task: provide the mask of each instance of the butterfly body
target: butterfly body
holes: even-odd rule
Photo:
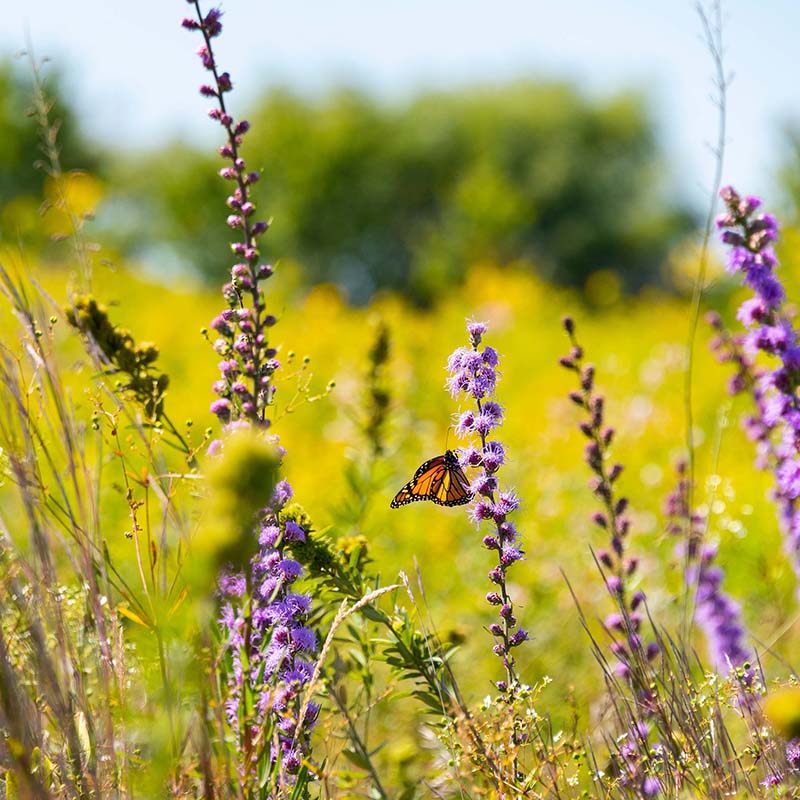
[[[449,506],[461,505],[470,501],[473,496],[467,478],[462,469],[454,452],[449,449],[445,454],[429,459],[420,466],[413,477],[397,494],[390,504],[392,508],[423,500],[429,500],[438,505]]]

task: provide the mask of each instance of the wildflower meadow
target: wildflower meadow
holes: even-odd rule
[[[106,243],[97,216],[117,172],[64,161],[71,120],[54,101],[47,66],[28,53],[29,106],[43,184],[38,206],[10,198],[1,219],[20,233],[0,240],[0,795],[4,798],[263,798],[787,798],[800,796],[800,679],[796,673],[800,568],[800,340],[797,327],[799,229],[772,212],[778,202],[725,184],[725,118],[729,86],[720,3],[698,7],[698,25],[708,51],[719,123],[706,218],[692,221],[665,200],[658,226],[679,239],[660,242],[674,282],[610,270],[598,235],[563,255],[584,285],[530,269],[526,259],[489,257],[488,225],[471,239],[455,211],[441,240],[426,227],[426,249],[408,247],[409,278],[360,272],[355,303],[333,282],[305,280],[302,254],[325,253],[324,220],[303,226],[299,200],[291,236],[308,250],[281,254],[271,242],[270,172],[249,148],[270,116],[240,117],[236,80],[217,53],[237,7],[173,1],[208,114],[195,121],[217,131],[217,162],[201,157],[192,205],[211,208],[226,244],[185,219],[171,231],[215,283],[171,281],[137,267],[135,249],[124,249],[121,221]],[[486,175],[486,211],[505,246],[529,245],[522,194]],[[547,251],[557,266],[562,237],[552,236]],[[615,221],[605,242],[625,249]],[[143,226],[164,224],[155,213],[135,217]],[[480,255],[453,267],[470,244]],[[384,181],[390,198],[408,188]]]

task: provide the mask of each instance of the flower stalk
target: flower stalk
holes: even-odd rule
[[[266,412],[274,394],[273,375],[280,365],[276,358],[277,351],[269,346],[268,331],[277,321],[274,315],[266,313],[265,297],[261,284],[273,275],[273,266],[260,262],[258,240],[269,228],[267,221],[255,220],[256,206],[251,197],[251,188],[260,178],[259,171],[249,171],[239,149],[251,125],[246,119],[236,121],[227,109],[225,97],[234,87],[230,74],[218,69],[211,42],[222,32],[221,9],[213,8],[204,16],[197,0],[192,1],[197,18],[185,18],[182,23],[185,29],[201,31],[204,42],[196,51],[203,65],[213,78],[213,83],[200,85],[200,93],[217,101],[207,114],[225,130],[226,141],[218,150],[221,157],[231,164],[218,171],[222,178],[235,185],[226,202],[232,212],[226,219],[230,228],[240,233],[240,239],[231,243],[231,251],[241,260],[231,268],[231,278],[221,290],[228,307],[210,323],[218,335],[213,348],[223,359],[219,364],[221,379],[214,384],[214,392],[220,396],[210,407],[223,424],[240,417],[267,427]]]
[[[317,652],[317,636],[307,625],[311,610],[311,596],[294,591],[294,583],[303,576],[302,565],[287,554],[287,547],[304,542],[311,523],[299,509],[291,506],[292,488],[286,480],[278,482],[271,497],[266,500],[251,534],[258,539],[258,552],[244,569],[224,572],[218,583],[222,603],[220,623],[229,660],[225,704],[226,720],[239,741],[237,751],[240,783],[265,786],[261,772],[266,769],[275,792],[283,793],[292,785],[307,797],[305,787],[295,785],[310,756],[310,735],[318,717],[319,705],[302,701],[314,669],[310,658]],[[273,266],[262,263],[257,240],[269,229],[266,221],[255,221],[256,207],[250,191],[261,175],[249,170],[239,150],[250,127],[248,120],[236,121],[228,110],[225,97],[233,88],[232,76],[218,68],[211,42],[222,33],[221,9],[214,7],[204,15],[197,0],[190,0],[196,17],[183,19],[183,28],[202,33],[203,43],[196,52],[214,82],[200,86],[200,93],[216,102],[207,114],[225,130],[226,141],[217,152],[230,163],[219,171],[221,177],[235,185],[226,202],[231,211],[227,224],[240,235],[230,248],[239,261],[232,266],[230,280],[221,288],[227,307],[209,325],[218,335],[212,346],[220,358],[220,378],[212,387],[218,397],[210,407],[228,433],[245,426],[264,432],[271,425],[266,413],[275,396],[274,375],[280,366],[276,348],[269,346],[269,331],[278,319],[267,311],[262,283],[273,275]],[[224,448],[224,440],[213,441],[208,450],[212,457]]]
[[[715,563],[718,551],[714,544],[703,542],[705,527],[705,518],[690,508],[689,480],[687,463],[681,461],[677,467],[678,479],[674,490],[667,496],[665,507],[668,532],[681,537],[676,547],[677,556],[683,560],[685,585],[694,598],[695,615],[706,637],[713,665],[720,674],[726,674],[732,669],[744,667],[743,677],[749,674],[748,664],[754,657],[744,642],[745,629],[741,621],[741,607],[723,589],[724,571]]]
[[[498,690],[513,694],[518,682],[512,650],[530,638],[525,628],[518,628],[512,599],[508,588],[507,570],[525,556],[519,545],[519,535],[514,525],[508,518],[519,506],[519,499],[513,490],[501,491],[497,474],[505,460],[505,447],[499,440],[489,439],[490,432],[502,424],[503,410],[494,398],[498,374],[499,357],[495,349],[489,346],[480,346],[487,327],[485,323],[472,321],[466,324],[471,347],[458,347],[448,359],[448,387],[454,399],[464,396],[474,401],[475,407],[462,412],[458,417],[457,432],[463,438],[479,442],[479,446],[470,445],[461,451],[460,462],[462,467],[479,469],[479,473],[471,485],[474,499],[469,512],[471,520],[479,526],[484,522],[492,523],[494,530],[483,538],[483,546],[497,554],[497,564],[487,575],[496,588],[486,595],[487,602],[497,609],[499,621],[489,625],[489,631],[496,640],[492,650],[502,661],[507,678],[496,683]]]
[[[604,423],[605,403],[603,396],[595,391],[595,368],[585,362],[583,349],[578,343],[573,319],[567,316],[562,323],[572,345],[570,352],[559,360],[560,366],[577,374],[580,389],[569,393],[569,399],[585,413],[586,417],[579,425],[580,431],[588,441],[584,453],[584,459],[593,475],[589,483],[592,492],[600,502],[603,510],[592,514],[592,522],[609,536],[609,547],[597,550],[596,559],[604,576],[606,589],[620,611],[606,617],[605,626],[612,638],[611,650],[618,660],[616,672],[619,677],[629,679],[636,664],[653,660],[661,650],[655,642],[644,645],[640,634],[643,618],[640,610],[645,598],[642,591],[633,591],[630,585],[638,569],[638,558],[627,555],[626,543],[630,528],[630,519],[627,513],[629,502],[627,498],[618,494],[614,486],[623,471],[623,465],[617,462],[609,464],[609,451],[615,435],[614,429]]]
[[[716,219],[722,240],[729,248],[726,266],[730,272],[741,275],[743,284],[752,290],[753,296],[742,303],[736,317],[748,329],[744,337],[725,336],[718,317],[711,320],[718,333],[712,344],[722,360],[732,361],[738,369],[730,386],[734,393],[749,390],[755,401],[756,413],[747,423],[748,432],[757,444],[757,466],[770,468],[775,476],[775,500],[778,506],[788,554],[796,574],[800,578],[800,408],[797,391],[800,386],[800,340],[785,306],[785,290],[776,273],[778,261],[772,246],[778,236],[778,225],[774,215],[757,212],[762,203],[757,197],[742,197],[731,187],[724,187],[720,193],[727,210]],[[758,354],[766,355],[776,366],[759,369],[752,365]]]

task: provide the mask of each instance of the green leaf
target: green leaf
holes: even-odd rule
[[[369,605],[367,605],[360,609],[360,613],[368,619],[375,622],[383,622],[387,619],[386,615]]]
[[[437,697],[426,692],[418,691],[413,693],[416,697],[416,698],[436,712],[436,713],[442,714],[442,701]]]
[[[343,754],[350,762],[364,770],[369,771],[370,767],[369,761],[360,754],[354,751],[345,748],[342,752]]]

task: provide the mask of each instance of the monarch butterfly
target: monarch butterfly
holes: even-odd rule
[[[430,500],[436,504],[446,506],[453,506],[468,503],[474,495],[470,490],[468,481],[453,451],[449,450],[445,454],[437,456],[425,462],[419,467],[414,476],[397,494],[390,504],[393,509],[409,503],[424,500]]]

